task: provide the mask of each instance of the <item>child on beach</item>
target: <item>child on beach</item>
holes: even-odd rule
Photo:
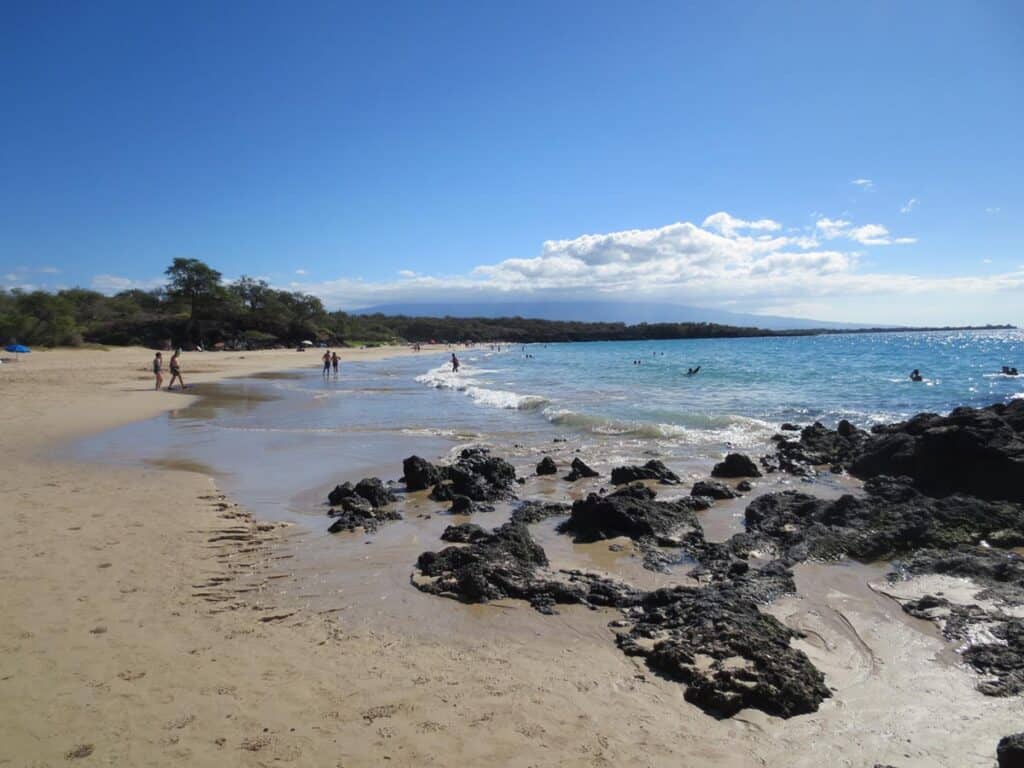
[[[333,372],[334,377],[338,377],[339,361],[339,356],[335,353],[331,353],[331,361]]]
[[[163,379],[162,374],[162,367],[163,361],[161,352],[156,352],[152,365],[155,378],[155,390],[159,391],[161,387]]]
[[[325,377],[330,374],[331,362],[331,354],[330,350],[324,352],[324,354],[322,358],[323,362],[323,370],[322,372]]]
[[[178,381],[182,390],[186,389],[181,373],[179,360],[180,350],[175,350],[175,351],[170,360],[169,366],[171,374],[171,379],[167,388],[167,391],[171,391],[176,380]]]
[[[459,369],[460,365],[459,360],[453,352],[451,356],[452,372],[457,373]]]

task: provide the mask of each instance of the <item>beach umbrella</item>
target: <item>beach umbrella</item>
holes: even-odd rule
[[[25,353],[30,353],[31,349],[22,345],[18,344],[11,344],[5,347],[6,351],[16,353],[16,360],[18,355]]]
[[[304,346],[313,346],[313,342],[309,340],[304,340],[300,343]]]

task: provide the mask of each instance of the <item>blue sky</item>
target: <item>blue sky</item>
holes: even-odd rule
[[[854,322],[1024,322],[1024,258],[1019,229],[1024,196],[1024,6],[1013,2],[689,3],[91,3],[6,5],[0,33],[0,285],[122,287],[153,284],[174,256],[200,257],[232,278],[245,273],[316,293],[334,308],[407,300],[438,301],[520,297],[646,299]]]

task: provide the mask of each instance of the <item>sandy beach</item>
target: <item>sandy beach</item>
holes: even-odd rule
[[[472,607],[442,601],[464,619],[435,639],[389,627],[350,627],[332,611],[312,610],[299,592],[277,586],[297,579],[289,542],[295,529],[254,519],[198,471],[98,465],[53,458],[52,452],[71,440],[185,406],[192,396],[152,391],[148,349],[38,351],[0,368],[0,440],[6,457],[0,470],[0,765],[272,765],[551,765],[873,766],[991,766],[998,738],[1019,729],[1021,701],[987,698],[974,689],[976,678],[951,664],[948,646],[928,623],[905,616],[895,603],[863,586],[882,572],[868,566],[827,571],[809,564],[798,569],[800,595],[776,601],[770,613],[808,633],[799,645],[825,674],[834,696],[814,713],[784,721],[753,710],[719,721],[684,701],[679,684],[661,678],[615,648],[607,625],[614,613],[570,607],[548,617],[514,601]],[[318,364],[317,352],[187,353],[182,370],[189,384]],[[343,351],[342,363],[412,353],[403,348]]]

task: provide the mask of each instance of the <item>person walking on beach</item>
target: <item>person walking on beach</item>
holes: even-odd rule
[[[452,372],[457,373],[459,369],[460,365],[459,360],[453,352],[451,356]]]
[[[163,361],[161,352],[156,352],[152,365],[155,378],[155,391],[159,391],[163,382],[162,369]]]
[[[170,360],[169,366],[171,374],[171,379],[168,386],[167,391],[171,391],[176,380],[178,381],[182,390],[186,389],[181,373],[179,359],[180,353],[180,349],[176,349]]]
[[[338,376],[339,366],[339,358],[336,352],[331,354],[331,362],[333,370],[333,374],[335,378]]]
[[[323,362],[323,370],[322,372],[324,377],[328,377],[330,373],[331,363],[331,353],[328,349],[324,354],[322,358]]]

